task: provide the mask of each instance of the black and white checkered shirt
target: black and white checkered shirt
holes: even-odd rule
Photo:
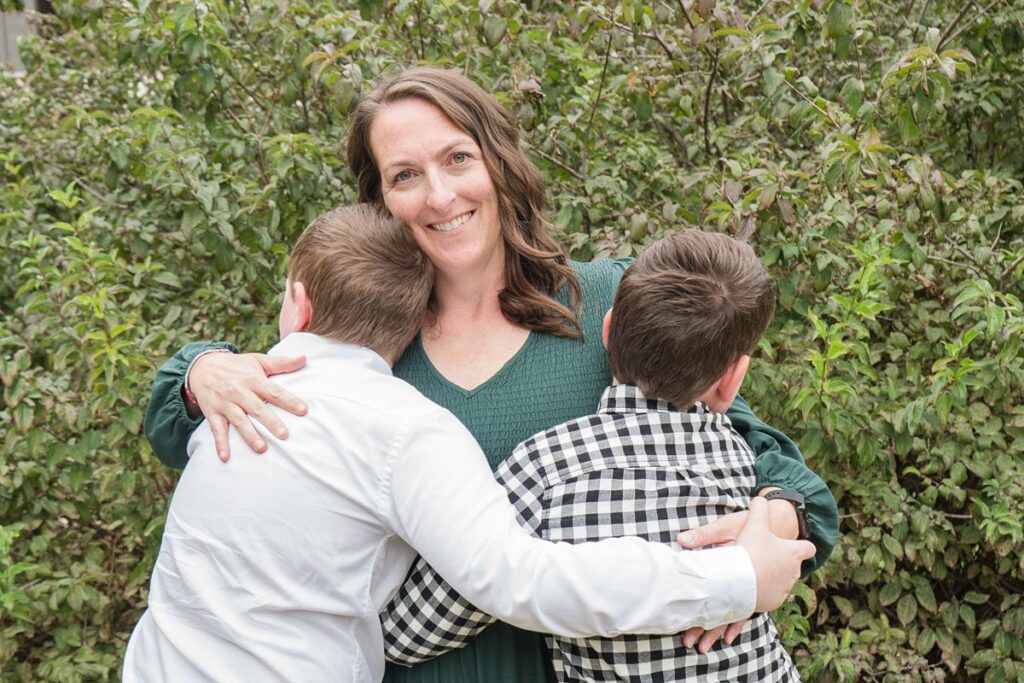
[[[747,508],[755,485],[754,454],[725,415],[711,412],[702,402],[682,413],[663,401],[646,399],[635,386],[619,385],[606,389],[596,414],[565,423],[525,440],[494,474],[517,509],[520,524],[547,540],[579,543],[624,536],[639,536],[650,541],[672,543],[680,530],[699,526],[728,513]],[[580,639],[548,637],[559,681],[799,681],[799,677],[768,615],[755,615],[731,646],[719,641],[706,655],[681,645],[681,634]],[[381,615],[388,660],[409,666],[466,644],[494,620],[464,600],[420,558],[402,589]]]

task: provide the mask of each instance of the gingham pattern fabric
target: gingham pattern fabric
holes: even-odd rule
[[[730,512],[746,509],[755,483],[754,454],[725,417],[698,403],[686,412],[676,410],[668,403],[645,398],[635,386],[617,385],[606,389],[597,413],[558,426],[524,441],[494,474],[506,488],[522,525],[547,540],[577,543],[622,536],[636,536],[671,544],[679,530],[698,526]],[[706,655],[682,646],[680,635],[574,639],[549,636],[555,671],[560,681],[799,681],[798,675],[768,615],[756,615],[730,647],[719,641]],[[409,666],[466,644],[494,620],[461,597],[420,558],[400,592],[381,615],[388,660]]]

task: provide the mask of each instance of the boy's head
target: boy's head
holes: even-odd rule
[[[305,331],[345,343],[369,347],[391,362],[397,359],[422,327],[433,282],[433,266],[415,243],[401,222],[385,216],[367,203],[337,208],[324,214],[312,222],[298,239],[292,251],[280,319],[281,338],[295,331]]]
[[[624,275],[605,325],[605,338],[613,374],[617,381],[638,386],[647,397],[667,400],[682,410],[702,399],[715,411],[724,411],[733,400],[749,363],[749,355],[772,319],[776,300],[775,285],[750,246],[726,235],[690,229],[660,240],[644,250]]]

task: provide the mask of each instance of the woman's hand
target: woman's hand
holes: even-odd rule
[[[730,545],[736,542],[748,524],[750,511],[741,511],[723,516],[701,527],[680,533],[676,538],[679,545],[691,549],[721,545]],[[782,500],[773,500],[764,505],[765,512],[761,513],[765,519],[765,526],[756,530],[752,529],[747,532],[766,536],[775,536],[781,539],[796,539],[798,532],[795,510],[790,502]],[[684,632],[682,642],[687,647],[697,647],[701,653],[706,653],[722,637],[730,645],[742,631],[748,620],[743,620],[731,624],[723,625],[710,629],[694,627]],[[759,492],[760,497],[776,488],[768,487]]]
[[[305,365],[306,357],[271,357],[264,354],[252,354],[210,353],[198,359],[189,372],[188,387],[196,399],[200,410],[209,422],[214,436],[218,457],[225,462],[229,459],[228,433],[229,425],[233,425],[251,448],[259,454],[266,450],[266,444],[249,418],[255,418],[277,437],[283,439],[287,438],[287,428],[269,407],[268,402],[299,416],[306,414],[307,406],[300,399],[266,378],[271,375],[295,371]]]

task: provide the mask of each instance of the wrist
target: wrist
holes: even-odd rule
[[[757,494],[766,498],[769,504],[770,522],[770,528],[776,536],[789,540],[808,539],[806,518],[804,514],[804,498],[799,492],[782,489],[778,487],[766,487]]]
[[[222,348],[212,348],[200,352],[192,359],[185,373],[182,391],[186,404],[187,408],[194,407],[198,412],[198,401],[195,396],[190,387],[190,376],[198,361],[204,357],[212,354],[226,352],[231,353],[230,349]]]

